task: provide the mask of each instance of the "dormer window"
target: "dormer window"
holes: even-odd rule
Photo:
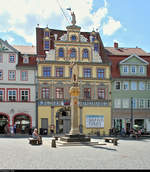
[[[23,63],[27,64],[28,62],[29,64],[29,58],[26,56],[24,56],[23,59]]]
[[[45,31],[44,34],[45,37],[49,37],[49,31]]]
[[[48,40],[44,40],[44,48],[45,50],[49,50],[50,46],[50,41]]]
[[[94,51],[98,51],[98,43],[94,43]]]
[[[74,35],[72,35],[71,38],[72,41],[76,41],[76,36]]]

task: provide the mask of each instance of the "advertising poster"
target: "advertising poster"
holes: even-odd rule
[[[102,115],[86,115],[86,128],[104,128],[104,116]]]

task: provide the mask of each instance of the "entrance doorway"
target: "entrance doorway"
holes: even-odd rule
[[[7,134],[8,130],[9,130],[8,126],[9,124],[8,120],[8,116],[4,114],[0,114],[0,134]]]
[[[29,116],[27,115],[21,114],[19,114],[15,116],[14,119],[14,124],[16,124],[16,133],[27,134],[29,133],[30,126],[31,120]]]
[[[65,134],[70,132],[71,126],[71,112],[70,107],[66,107],[59,109],[56,114],[56,133],[61,133]]]

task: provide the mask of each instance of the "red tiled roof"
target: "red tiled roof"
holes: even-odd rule
[[[13,45],[14,48],[18,50],[21,54],[36,54],[36,47],[35,46],[31,46],[19,45]]]
[[[149,56],[149,53],[147,53],[143,50],[140,48],[119,48],[109,47],[105,47],[105,52],[106,50],[107,54],[111,55],[128,56],[132,54],[135,54],[139,56]]]
[[[136,54],[137,55],[148,62],[149,62],[149,64],[147,68],[147,77],[144,77],[142,78],[150,78],[150,54],[145,52],[145,51],[140,48],[122,48],[122,52],[118,52],[120,51],[112,47],[107,48],[106,46],[105,51],[107,54],[112,65],[111,66],[111,72],[112,78],[141,78],[143,77],[136,77],[120,76],[120,69],[119,65],[120,61],[121,61],[133,54]]]

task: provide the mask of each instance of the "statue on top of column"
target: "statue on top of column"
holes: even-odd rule
[[[76,17],[74,13],[74,12],[71,13],[72,19],[71,23],[74,25],[76,24]]]

